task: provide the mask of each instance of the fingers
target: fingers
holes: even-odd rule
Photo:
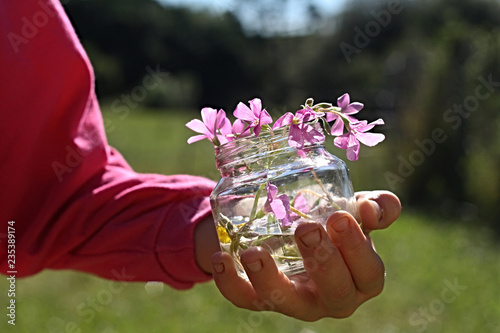
[[[290,316],[296,317],[300,317],[301,302],[297,302],[297,298],[293,284],[283,273],[279,272],[269,252],[260,247],[253,247],[243,252],[241,256],[241,261],[245,269],[250,280],[250,282],[238,276],[231,257],[228,253],[219,252],[212,256],[213,270],[213,276],[216,284],[223,295],[225,297],[234,304],[239,307],[259,311],[275,311],[283,313]]]
[[[356,307],[356,289],[352,279],[351,274],[339,250],[332,242],[325,230],[320,224],[314,223],[305,223],[298,226],[295,235],[298,247],[303,257],[305,266],[308,274],[314,282],[316,286],[318,295],[321,299],[328,310],[330,315],[336,317],[345,317],[351,314]]]
[[[309,269],[318,280],[313,282],[307,275],[296,275],[290,279],[278,270],[270,254],[261,247],[253,247],[242,253],[241,260],[249,278],[250,282],[238,277],[231,258],[229,254],[220,252],[212,256],[214,280],[224,297],[239,307],[259,311],[276,311],[292,317],[307,321],[314,321],[324,317],[348,317],[356,308],[356,291],[352,280],[339,252],[335,248],[322,226],[318,224],[312,224],[313,228],[301,228],[306,235],[312,229],[322,230],[322,240],[317,247],[316,258],[312,253],[309,262],[317,260],[321,261]],[[335,259],[330,258],[330,251],[336,251]],[[334,249],[320,249],[323,245]],[[309,249],[306,253],[314,252],[313,248]]]
[[[270,310],[280,312],[290,316],[297,317],[301,317],[300,310],[302,307],[301,302],[298,298],[295,292],[295,287],[288,277],[279,271],[273,259],[268,251],[260,247],[252,247],[241,254],[241,259],[248,277],[261,301],[253,303],[261,310]]]
[[[358,290],[369,298],[376,296],[382,291],[384,283],[384,266],[382,261],[366,238],[355,219],[348,212],[338,211],[330,216],[327,222],[327,231],[333,242],[340,252],[345,263],[349,270],[355,285]]]
[[[397,196],[390,192],[386,191],[365,191],[365,192],[356,192],[356,198],[358,206],[360,222],[365,230],[373,230],[386,228],[391,224],[399,217],[401,210],[401,203]]]
[[[215,282],[222,295],[238,307],[243,308],[256,310],[254,304],[252,304],[258,297],[251,284],[247,281],[239,276],[238,275],[231,255],[225,252],[218,252],[211,256],[212,266],[212,274]]]

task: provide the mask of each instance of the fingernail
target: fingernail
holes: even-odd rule
[[[382,217],[382,210],[379,204],[376,202],[372,200],[367,200],[369,201],[376,212],[377,218],[378,216],[378,221],[381,221]]]
[[[333,227],[336,232],[342,232],[347,230],[349,226],[349,220],[347,217],[343,217],[337,220],[333,223]]]
[[[253,272],[257,272],[261,270],[262,268],[262,264],[261,260],[257,260],[256,262],[247,263],[245,264],[247,268]]]
[[[215,272],[219,274],[223,273],[225,268],[223,263],[213,263],[213,265]]]
[[[301,240],[307,247],[312,248],[316,247],[321,241],[321,237],[320,230],[318,229],[314,229],[316,230],[311,231],[300,237]]]

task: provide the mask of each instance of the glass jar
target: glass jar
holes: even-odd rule
[[[211,195],[211,205],[222,250],[231,254],[235,262],[239,275],[246,278],[246,274],[240,260],[241,252],[253,246],[261,246],[269,251],[281,271],[288,276],[306,271],[294,238],[294,231],[299,224],[307,222],[319,222],[324,225],[331,214],[338,210],[345,210],[355,215],[356,209],[353,189],[345,162],[328,152],[324,146],[324,142],[308,146],[299,150],[288,145],[288,126],[272,131],[262,131],[259,137],[249,137],[237,139],[216,148],[216,163],[222,177]],[[270,204],[272,198],[282,201],[285,207],[288,200],[287,217],[280,220]],[[273,188],[278,191],[271,194]],[[317,130],[322,130],[317,123]]]

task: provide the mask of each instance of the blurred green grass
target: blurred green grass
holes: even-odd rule
[[[374,232],[372,236],[386,267],[387,274],[385,292],[360,307],[354,315],[346,319],[325,319],[312,323],[303,322],[274,313],[258,313],[236,308],[222,297],[212,282],[199,285],[187,291],[177,291],[166,286],[153,293],[146,292],[145,283],[128,283],[118,292],[110,292],[109,281],[83,273],[68,271],[47,271],[32,277],[17,280],[16,304],[17,308],[16,327],[8,325],[6,315],[0,323],[0,332],[96,332],[100,333],[137,332],[293,332],[301,333],[324,332],[500,332],[500,249],[491,232],[460,221],[443,223],[438,216],[427,216],[410,211],[404,207],[401,219],[387,230]],[[109,142],[120,150],[134,168],[142,172],[183,173],[203,175],[217,180],[218,174],[214,165],[213,149],[207,141],[189,145],[185,142],[191,134],[183,125],[197,115],[180,112],[167,114],[135,111],[124,117],[106,110],[103,114],[107,128]],[[4,296],[8,288],[8,281],[4,278],[0,283]],[[98,296],[106,302],[92,305]],[[355,179],[357,170],[350,172]],[[450,291],[450,284],[457,285]]]
[[[112,109],[103,108],[103,119],[110,144],[120,151],[130,164],[139,172],[151,172],[167,174],[180,174],[178,173],[201,175],[216,180],[220,175],[215,166],[214,152],[213,147],[207,140],[201,141],[191,145],[187,144],[187,139],[194,133],[183,125],[195,117],[199,117],[199,113],[189,112],[180,110],[167,113],[142,110],[135,110],[127,114],[112,113]]]

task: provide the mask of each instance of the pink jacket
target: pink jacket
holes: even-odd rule
[[[196,264],[194,255],[193,230],[197,223],[211,214],[208,197],[215,184],[207,179],[185,175],[166,176],[153,174],[139,174],[133,171],[120,154],[107,144],[99,107],[94,91],[94,77],[90,63],[65,13],[58,0],[0,0],[0,177],[0,271],[4,274],[14,271],[17,277],[29,276],[45,269],[72,269],[95,274],[108,279],[143,281],[162,281],[180,289],[191,287],[194,283],[209,280],[210,276],[202,272]],[[8,247],[9,220],[15,236]]]

